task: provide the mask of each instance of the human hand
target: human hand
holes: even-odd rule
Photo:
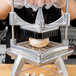
[[[66,4],[66,0],[57,0],[54,5],[56,8],[61,8],[65,6]]]
[[[30,7],[33,7],[31,6],[36,7],[42,7],[44,5],[51,4],[56,0],[25,0],[26,3],[29,4]]]
[[[44,4],[44,0],[26,0],[26,4],[27,3],[31,6],[39,6],[39,7],[43,5]]]

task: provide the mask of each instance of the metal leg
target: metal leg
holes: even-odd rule
[[[14,66],[11,73],[11,76],[19,76],[22,68],[24,64],[24,60],[23,60],[22,56],[19,55],[15,61]]]
[[[60,76],[68,76],[68,74],[66,68],[66,67],[62,58],[60,57],[62,56],[58,57],[56,61],[55,60],[55,64],[57,68],[59,75]]]

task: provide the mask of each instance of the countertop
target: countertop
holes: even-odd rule
[[[22,76],[24,76],[24,74],[28,73],[32,73],[30,74],[35,73],[36,73],[36,76],[39,76],[39,74],[44,74],[46,76],[50,76],[54,74],[54,73],[46,70],[40,67],[35,67],[37,68],[34,68],[25,72],[23,72],[19,75]],[[9,64],[0,64],[0,76],[10,76],[11,70],[13,65]],[[76,76],[76,65],[66,65],[66,66],[69,76]],[[44,66],[45,67],[47,67],[52,70],[57,72],[56,66],[52,64],[49,64]],[[29,64],[25,64],[22,70],[23,71],[25,69],[32,67],[34,65]],[[60,75],[55,75],[58,76]],[[11,69],[10,70],[10,68],[11,68]]]

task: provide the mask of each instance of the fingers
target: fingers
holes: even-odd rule
[[[44,0],[38,0],[38,6],[41,7],[44,5]]]
[[[26,0],[26,3],[30,4],[30,6],[36,6],[41,7],[45,4],[46,5],[54,2],[54,0]]]
[[[26,3],[29,3],[30,1],[31,0],[26,0]]]
[[[49,4],[50,0],[45,0],[45,5],[48,4]]]
[[[50,2],[48,3],[52,4],[56,1],[54,0],[50,0]]]
[[[30,0],[30,4],[29,2],[31,9],[32,7],[33,11],[37,11],[38,7],[36,3],[35,5],[35,1],[37,3],[38,0]]]
[[[25,2],[24,1],[24,5],[27,9],[28,8],[31,6],[29,4],[30,0],[24,0]]]
[[[37,6],[38,6],[38,0],[35,0],[35,1],[34,5]]]
[[[43,5],[48,5],[47,8],[50,7],[51,7],[51,6],[55,0],[25,0],[25,7],[29,8],[30,7],[34,9],[35,10],[36,10],[40,7],[45,6]]]
[[[30,2],[30,6],[33,6],[35,2],[35,0],[30,0],[29,4]]]
[[[50,4],[51,4],[56,0],[45,0],[45,5]]]
[[[55,0],[48,0],[50,1],[45,0],[45,6],[46,4],[45,8],[48,9],[54,4]]]

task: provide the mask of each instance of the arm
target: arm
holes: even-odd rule
[[[76,0],[69,0],[69,12],[71,16],[71,20],[76,18]],[[29,3],[31,5],[35,5],[36,6],[44,4],[53,3],[54,0],[26,0],[28,4]],[[67,1],[65,0],[59,0],[58,3],[60,5],[64,3],[64,1]],[[65,11],[65,5],[62,9],[61,7],[63,14]],[[39,3],[39,5],[37,1],[41,2]]]
[[[71,16],[71,20],[75,19],[76,17],[76,0],[69,0],[69,11]],[[62,11],[65,12],[65,7],[64,8],[63,6]]]
[[[11,10],[9,3],[8,5],[8,0],[0,0],[0,20],[2,20],[6,19],[6,16],[7,18],[9,11],[10,13],[10,8]]]
[[[6,16],[7,18],[9,11],[10,13],[10,9],[11,9],[9,4],[8,3],[9,0],[0,0],[0,21],[2,19],[6,19]],[[69,11],[71,15],[71,20],[76,18],[76,0],[69,0]],[[65,7],[61,9],[63,10],[61,11],[65,11]],[[26,1],[32,5],[31,2],[29,2],[28,0]],[[35,2],[35,6],[37,1],[37,0],[34,0]],[[47,3],[48,1],[48,0],[44,0],[47,1],[47,2],[44,3]],[[54,0],[50,0],[50,2],[52,1]],[[42,1],[41,0],[41,2],[42,2]],[[32,0],[31,0],[31,1],[32,1]]]

